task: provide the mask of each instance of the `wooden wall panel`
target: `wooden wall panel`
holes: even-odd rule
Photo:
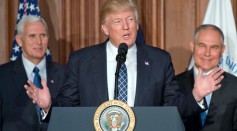
[[[174,4],[174,0],[166,0],[165,3],[165,50],[166,50],[171,53],[171,55],[176,72],[178,73],[185,70],[189,62],[191,51],[190,53],[189,47],[189,43],[193,35],[194,30],[195,26],[195,1],[193,0],[179,0]]]
[[[9,37],[7,38],[8,40],[7,46],[9,47],[8,51],[9,51],[8,55],[10,56],[11,49],[12,47],[12,43],[14,38],[16,23],[16,18],[18,10],[19,3],[18,0],[11,0],[13,1],[8,1],[8,11],[6,19],[8,19],[8,31],[7,33]],[[9,61],[9,58],[8,59]]]
[[[208,0],[133,0],[137,3],[139,11],[140,22],[147,44],[164,49],[171,53],[174,66],[177,74],[183,71],[187,68],[191,54],[189,47],[189,43],[192,39],[195,28],[202,23],[203,17],[205,13],[208,2]],[[72,51],[102,42],[106,39],[100,28],[99,17],[99,12],[103,3],[108,0],[38,0],[41,12],[41,16],[45,19],[49,27],[49,33],[50,37],[49,42],[49,47],[52,54],[53,60],[62,64],[66,63],[69,55]],[[0,19],[1,19],[0,26],[1,27],[0,34],[1,43],[0,44],[0,64],[8,61],[10,54],[14,32],[19,0],[0,0],[0,12],[1,10]],[[235,18],[237,17],[237,1],[232,0],[232,4]]]
[[[166,0],[165,3],[165,20],[164,25],[165,29],[164,33],[165,39],[165,47],[164,49],[171,53],[171,55],[175,69],[176,73],[177,74],[186,70],[188,67],[191,57],[191,51],[189,45],[193,38],[195,28],[201,24],[202,23],[205,12],[207,6],[208,0],[196,1],[198,0],[179,0],[174,4],[174,0]]]
[[[138,6],[139,12],[140,22],[143,32],[145,38],[147,43],[148,44],[153,46],[156,47],[164,48],[164,38],[163,34],[164,20],[164,0],[137,0],[136,2]]]
[[[39,6],[41,14],[41,18],[42,16],[45,20],[48,26],[49,30],[49,48],[50,50],[54,61],[56,61],[60,63],[64,63],[59,60],[65,57],[66,48],[61,49],[62,43],[62,37],[63,39],[65,35],[61,33],[65,33],[66,31],[62,25],[65,24],[65,26],[68,25],[70,25],[70,22],[69,24],[65,21],[63,19],[64,15],[65,17],[65,12],[66,12],[63,7],[65,7],[68,5],[62,0],[39,0]],[[67,43],[65,42],[63,42],[63,45]],[[70,20],[72,19],[68,19],[66,20]]]
[[[72,14],[73,18],[72,23],[72,40],[73,44],[72,45],[73,50],[76,50],[85,47],[101,42],[106,38],[102,37],[102,35],[103,35],[100,29],[99,16],[100,6],[102,6],[98,3],[103,3],[106,1],[96,1],[92,0],[82,1],[74,0],[72,3]]]
[[[138,7],[140,15],[140,22],[147,44],[151,45],[155,47],[159,47],[163,49],[164,47],[164,35],[163,31],[164,23],[163,24],[164,18],[164,0],[151,0],[147,1],[145,0],[141,0],[143,1],[138,4]]]
[[[237,16],[237,1],[235,0],[231,0],[232,4],[233,11],[235,19],[236,22]]]
[[[8,16],[7,18],[8,14],[8,1],[0,1],[0,21],[1,19],[0,25],[1,29],[0,34],[0,46],[1,44],[0,51],[0,63],[3,63],[3,61],[7,61],[7,60],[9,56],[8,57],[8,53],[9,52],[5,51],[9,49],[6,43],[8,43],[8,39],[5,38],[8,38],[8,27],[7,29],[8,25],[8,18],[7,20]]]
[[[0,34],[0,41],[1,39],[0,46],[0,64],[3,63],[4,63],[10,60],[10,54],[12,46],[12,42],[14,37],[15,26],[15,22],[16,16],[18,9],[18,0],[10,0],[12,1],[4,0],[0,0],[0,21],[1,19],[0,26],[1,27]]]

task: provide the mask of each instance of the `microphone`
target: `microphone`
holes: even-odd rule
[[[126,60],[126,56],[128,49],[128,47],[126,43],[121,43],[118,48],[118,53],[116,57],[117,65],[115,75],[115,82],[114,95],[114,99],[117,100],[118,100],[118,83],[119,71],[121,67],[121,66]]]
[[[124,63],[126,60],[126,56],[128,49],[128,47],[126,43],[122,43],[119,45],[118,52],[118,53],[116,57],[116,61],[119,62],[120,62],[120,64]]]

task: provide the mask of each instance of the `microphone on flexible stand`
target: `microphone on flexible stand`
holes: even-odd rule
[[[126,56],[128,49],[128,47],[126,43],[122,43],[119,45],[118,52],[118,53],[116,57],[117,65],[115,75],[115,82],[114,95],[114,99],[117,100],[118,100],[118,83],[119,71],[121,66],[126,60]]]

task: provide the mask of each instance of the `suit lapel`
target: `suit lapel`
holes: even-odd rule
[[[221,95],[226,93],[222,93],[225,87],[227,80],[226,82],[227,77],[224,72],[224,80],[221,81],[221,83],[222,87],[212,93],[212,95],[209,108],[208,111],[208,113],[206,118],[205,125],[207,122],[207,124],[211,122],[213,120],[211,120],[213,116],[216,116],[218,114],[217,109],[219,108],[215,108],[220,104],[217,104],[221,101],[222,97],[223,96]]]
[[[151,77],[151,73],[152,61],[147,55],[147,52],[145,50],[143,45],[137,44],[137,78],[136,93],[135,102],[134,106],[138,106],[143,104],[142,103],[146,93],[146,90],[150,82]]]
[[[58,84],[63,82],[60,82],[59,77],[60,79],[60,74],[57,72],[59,72],[57,67],[52,64],[52,62],[47,61],[46,63],[47,81],[47,85],[51,94],[52,99],[53,98],[56,98],[58,93],[58,89],[60,88],[61,84]]]
[[[58,70],[52,66],[54,65],[50,64],[52,63],[47,61],[46,65],[47,75],[47,83],[48,87],[51,83],[50,81],[53,81],[52,77],[53,78],[58,78],[53,75],[57,73],[54,73]]]
[[[187,94],[188,93],[192,92],[192,91],[194,84],[194,76],[193,69],[190,70],[185,73],[183,78],[181,78],[182,84],[181,86],[185,88]],[[200,116],[201,115],[197,114],[193,116],[195,117],[190,120],[191,121],[193,122],[191,123],[195,123],[195,127],[200,130],[202,127]],[[193,126],[192,124],[191,126]]]
[[[107,78],[107,72],[106,55],[106,43],[104,43],[98,46],[98,50],[92,55],[94,55],[94,59],[91,61],[91,65],[93,74],[93,79],[95,88],[98,93],[99,97],[101,103],[109,100],[108,95]]]
[[[185,88],[186,90],[189,89],[187,90],[192,90],[194,85],[194,76],[193,69],[192,69],[188,71],[185,75],[184,79],[182,79],[182,84]]]
[[[23,101],[26,101],[23,103],[27,103],[25,102],[29,101],[29,97],[27,96],[26,91],[24,88],[24,85],[27,84],[27,79],[28,81],[27,75],[25,69],[23,65],[22,59],[20,58],[18,58],[15,62],[13,68],[14,76],[13,74],[13,79],[15,87],[17,88],[21,96]]]

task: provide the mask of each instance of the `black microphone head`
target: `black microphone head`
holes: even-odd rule
[[[121,43],[118,48],[118,53],[116,57],[116,61],[120,61],[118,62],[123,63],[126,61],[126,56],[128,49],[128,47],[126,43]]]
[[[128,45],[125,43],[121,43],[118,48],[118,54],[122,54],[126,55],[128,50]]]

